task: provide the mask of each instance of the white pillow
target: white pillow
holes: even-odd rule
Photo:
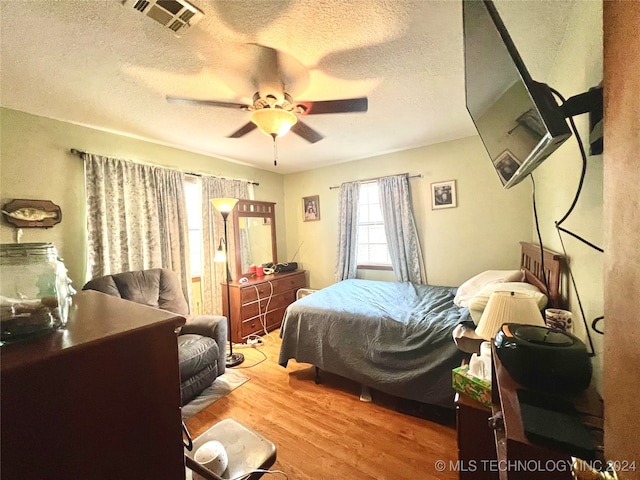
[[[475,324],[477,325],[487,304],[492,293],[496,291],[506,291],[527,293],[533,296],[533,297],[541,311],[547,305],[548,297],[535,286],[531,284],[522,282],[507,282],[505,283],[495,283],[484,286],[470,301],[469,306],[470,314]]]
[[[495,283],[514,282],[522,282],[525,277],[523,270],[487,270],[471,278],[462,284],[457,290],[454,302],[458,307],[468,307],[470,301],[484,286]]]

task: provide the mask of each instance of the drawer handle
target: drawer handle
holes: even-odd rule
[[[502,411],[498,412],[494,415],[490,417],[489,416],[488,423],[489,427],[497,431],[504,431],[504,421]]]

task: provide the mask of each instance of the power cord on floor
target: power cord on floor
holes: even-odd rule
[[[282,475],[287,479],[288,479],[288,475],[283,471],[279,470],[277,470],[255,469],[248,473],[231,479],[229,480],[240,480],[245,479],[247,478],[254,473],[273,474],[278,474]]]
[[[248,479],[251,475],[255,473],[270,474],[276,474],[283,475],[288,480],[288,476],[284,471],[280,470],[255,469],[249,472],[233,478],[228,480],[239,480]]]
[[[252,334],[247,337],[247,344],[234,344],[234,348],[253,348],[262,355],[263,358],[257,362],[250,365],[244,366],[238,366],[232,368],[236,369],[246,369],[253,368],[268,359],[267,355],[260,349],[265,343],[264,339],[259,336],[260,335]]]
[[[242,369],[247,369],[252,368],[264,362],[268,358],[266,354],[260,350],[256,349],[263,357],[262,359],[255,363],[250,365],[244,366],[239,366],[229,367],[235,369],[233,370]]]
[[[265,342],[261,336],[256,334],[252,334],[246,337],[246,343],[234,343],[233,346],[235,348],[257,348],[264,345]]]

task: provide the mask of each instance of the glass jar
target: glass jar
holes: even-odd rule
[[[0,339],[2,343],[25,338],[40,333],[66,326],[71,300],[71,295],[75,293],[63,262],[59,257],[55,246],[51,243],[27,243],[23,244],[0,244]]]

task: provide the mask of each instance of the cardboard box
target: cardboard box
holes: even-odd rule
[[[452,370],[452,384],[454,389],[459,392],[466,395],[484,405],[490,408],[492,404],[491,397],[491,383],[480,379],[469,374],[468,369],[468,365],[463,365]]]

